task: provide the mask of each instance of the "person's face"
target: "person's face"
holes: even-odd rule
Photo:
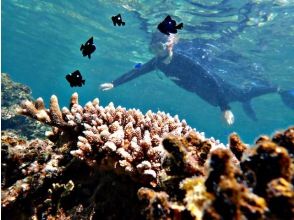
[[[161,57],[166,56],[168,52],[167,49],[166,45],[165,44],[160,42],[155,42],[157,43],[151,43],[150,47],[149,48],[151,52],[152,53],[157,56]]]
[[[154,32],[156,33],[153,33],[151,41],[149,47],[150,52],[154,54],[156,56],[163,57],[167,55],[168,54],[167,47],[166,42],[167,44],[168,38],[168,37],[163,34],[159,32]]]

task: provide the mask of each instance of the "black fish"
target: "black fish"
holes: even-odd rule
[[[93,37],[91,37],[85,44],[85,45],[82,44],[80,48],[80,49],[82,52],[83,56],[88,56],[89,60],[91,58],[91,54],[96,50],[96,47],[94,43],[93,42]]]
[[[85,84],[85,80],[83,80],[83,78],[79,70],[77,70],[72,73],[65,76],[67,77],[65,77],[68,82],[69,82],[71,87],[75,87],[78,86],[80,87]]]
[[[122,21],[121,14],[119,14],[115,16],[111,16],[113,17],[111,18],[113,22],[113,24],[115,27],[117,23],[118,26],[122,26],[120,25],[124,26],[125,24],[126,23]]]
[[[176,32],[177,34],[177,29],[182,29],[183,27],[183,23],[181,23],[177,25],[176,26],[176,21],[171,19],[172,18],[168,15],[158,26],[159,31],[163,33],[164,34],[169,35],[171,33],[175,34]]]

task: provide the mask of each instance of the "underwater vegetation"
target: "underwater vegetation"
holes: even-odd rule
[[[84,106],[79,105],[78,94],[74,93],[70,99],[69,107],[60,108],[57,97],[53,95],[50,100],[50,105],[48,109],[41,98],[24,100],[17,112],[49,126],[53,129],[46,132],[46,138],[27,140],[10,131],[3,131],[1,136],[2,176],[2,189],[1,206],[3,219],[293,219],[294,215],[294,127],[278,132],[271,137],[265,136],[259,137],[253,147],[243,143],[237,134],[230,135],[228,147],[213,138],[207,138],[201,133],[190,127],[186,122],[163,112],[156,113],[149,111],[145,114],[135,109],[126,109],[111,103],[103,108],[99,103],[99,99],[95,99]]]

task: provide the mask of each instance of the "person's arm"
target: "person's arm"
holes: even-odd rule
[[[225,120],[228,125],[232,125],[234,122],[234,116],[228,103],[226,99],[226,97],[222,88],[221,91],[218,95],[219,101],[219,106],[222,112],[224,120]]]
[[[217,94],[218,98],[218,104],[222,112],[223,116],[223,117],[225,121],[228,125],[232,125],[234,122],[234,115],[231,110],[231,108],[228,103],[226,95],[226,91],[223,91],[226,89],[224,85],[219,81],[222,80],[215,76],[213,76],[214,82],[215,80]]]
[[[136,78],[154,70],[155,70],[156,66],[156,58],[153,58],[148,62],[144,64],[139,68],[138,69],[134,69],[124,74],[118,78],[116,79],[111,83],[105,83],[100,85],[100,88],[103,90],[108,90],[128,82]]]

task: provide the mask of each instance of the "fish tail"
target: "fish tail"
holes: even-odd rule
[[[177,29],[182,29],[183,27],[183,23],[181,23],[177,25],[176,28]]]
[[[294,110],[294,89],[289,89],[291,90],[280,91],[279,93],[284,104],[288,107]]]

